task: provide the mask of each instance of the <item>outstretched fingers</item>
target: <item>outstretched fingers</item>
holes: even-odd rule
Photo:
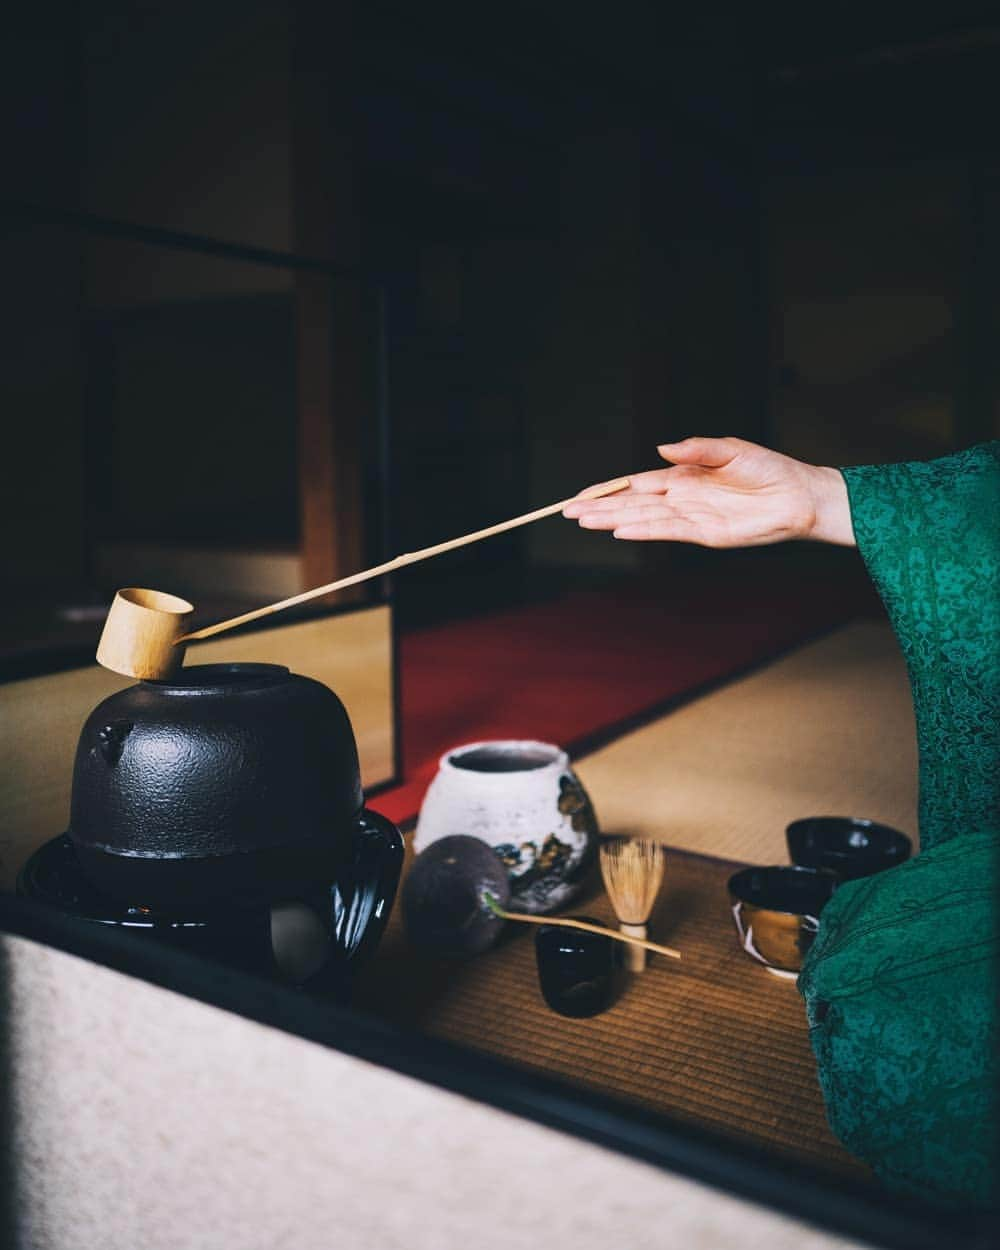
[[[651,494],[664,494],[670,479],[670,470],[664,469],[643,472],[629,475],[630,487],[620,492],[599,498],[578,497],[567,504],[563,509],[562,515],[569,518],[577,518],[590,511],[607,504],[613,505],[647,497]]]
[[[661,494],[665,492],[669,485],[673,475],[670,469],[654,469],[629,475],[630,486],[627,492],[622,492],[620,497],[624,498],[631,494]]]
[[[676,541],[704,545],[712,545],[712,540],[703,526],[677,512],[661,515],[645,520],[629,521],[615,527],[612,534],[615,539],[635,541]]]
[[[564,515],[570,515],[582,521],[586,518],[612,514],[644,508],[662,506],[665,501],[665,496],[639,495],[624,494],[616,497],[608,497],[589,502],[584,506],[572,504],[573,512],[564,511]]]
[[[718,528],[711,517],[705,515],[703,509],[694,515],[686,508],[671,503],[667,496],[656,497],[639,495],[631,497],[611,497],[598,501],[577,519],[580,527],[588,530],[610,532],[617,539],[640,541],[678,541],[710,546],[718,545]]]
[[[663,498],[651,502],[648,497],[644,501],[641,497],[630,500],[621,500],[617,508],[609,508],[589,510],[578,518],[581,528],[607,531],[615,530],[621,526],[676,517],[682,515]]]
[[[742,440],[729,437],[719,438],[691,437],[676,443],[659,445],[656,450],[665,459],[674,464],[697,465],[718,468],[730,463],[746,445]]]

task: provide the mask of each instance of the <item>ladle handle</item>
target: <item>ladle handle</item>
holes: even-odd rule
[[[181,636],[175,642],[182,644],[207,638],[269,615],[394,571],[406,566],[558,513],[572,500],[566,499],[475,532],[411,553],[401,555],[387,562],[336,581]],[[592,488],[573,498],[600,498],[623,490],[629,486],[629,478],[620,478],[601,486]]]

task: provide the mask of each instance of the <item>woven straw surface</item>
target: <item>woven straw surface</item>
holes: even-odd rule
[[[729,910],[726,881],[740,862],[788,863],[784,827],[796,817],[824,814],[867,816],[899,827],[916,840],[916,759],[913,715],[902,657],[886,623],[863,621],[852,625],[621,737],[576,764],[605,830],[657,838],[672,848],[649,936],[682,950],[681,962],[654,956],[647,970],[628,981],[612,1009],[587,1021],[568,1020],[549,1011],[538,990],[532,927],[511,924],[497,948],[467,963],[433,960],[414,951],[406,941],[398,908],[374,963],[361,979],[362,1002],[372,1011],[433,1034],[735,1137],[750,1146],[796,1157],[834,1174],[868,1175],[835,1141],[826,1123],[802,1006],[794,983],[775,978],[740,950]],[[609,901],[598,884],[574,910],[613,923]]]
[[[857,816],[888,823],[917,841],[917,759],[913,709],[904,662],[890,627],[881,621],[855,623],[622,736],[574,765],[594,803],[602,830],[651,837],[692,852],[755,863],[788,863],[785,826],[797,818],[818,815]]]
[[[534,957],[534,927],[509,924],[497,947],[467,962],[434,958],[417,951],[406,939],[399,906],[375,959],[361,980],[358,1005],[399,1023],[687,1121],[696,1122],[747,1143],[810,1163],[832,1174],[868,1175],[837,1143],[827,1127],[808,1039],[803,1007],[794,983],[777,979],[740,950],[729,910],[726,881],[739,864],[670,850],[665,879],[650,925],[650,937],[683,951],[681,962],[653,955],[647,970],[628,979],[611,1009],[585,1021],[568,1019],[551,1012],[540,995]],[[613,922],[609,902],[598,884],[573,912]]]

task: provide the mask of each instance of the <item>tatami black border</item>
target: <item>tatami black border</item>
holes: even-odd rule
[[[83,923],[10,894],[0,896],[0,929],[328,1047],[625,1154],[842,1235],[890,1250],[986,1250],[994,1222],[973,1213],[951,1214],[873,1191],[860,1183],[823,1177],[815,1170],[754,1147],[752,1152],[718,1135],[564,1083],[414,1031],[404,1030],[357,1011],[190,955]]]

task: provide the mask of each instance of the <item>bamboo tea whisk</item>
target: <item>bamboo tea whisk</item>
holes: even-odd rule
[[[647,939],[647,923],[663,880],[665,861],[664,848],[658,842],[621,836],[602,839],[600,850],[600,864],[605,887],[620,924],[621,932],[630,937],[643,940]],[[646,965],[645,947],[631,944],[625,953],[627,967],[632,971],[642,971]]]

